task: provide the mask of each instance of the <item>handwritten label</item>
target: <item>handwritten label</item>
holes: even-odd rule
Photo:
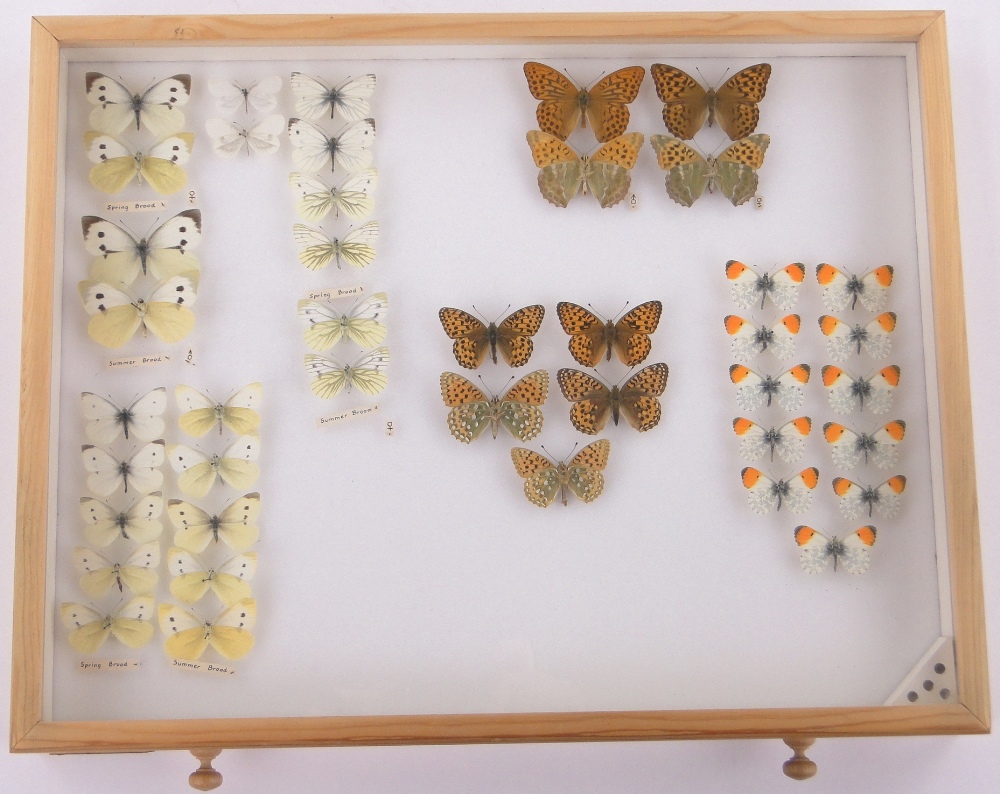
[[[394,421],[388,419],[385,423],[385,435],[388,437],[394,436],[396,428]]]
[[[184,363],[192,366],[196,366],[195,360],[195,356],[192,348],[188,350],[184,358]]]
[[[754,197],[753,201],[755,209],[760,210],[764,209],[764,198],[758,195]]]
[[[141,660],[137,659],[88,659],[79,661],[77,666],[80,670],[88,672],[102,672],[133,671],[141,668]]]
[[[637,210],[639,206],[639,202],[635,193],[632,193],[629,202],[629,206],[631,210]]]
[[[188,203],[191,205],[195,205],[197,202],[197,198],[196,191],[192,189],[188,191]]]
[[[365,289],[361,284],[353,287],[325,289],[327,290],[312,291],[307,294],[307,298],[311,300],[328,300],[354,296],[359,296],[365,293]]]
[[[236,670],[232,665],[211,663],[176,659],[171,659],[171,667],[197,672],[219,675],[230,676],[235,675]]]
[[[146,201],[116,202],[110,202],[105,204],[104,211],[110,213],[117,213],[122,214],[148,212],[165,210],[167,206],[167,202],[162,200],[148,200]]]
[[[341,424],[348,420],[371,415],[379,412],[379,406],[377,405],[349,409],[341,413],[317,418],[316,423],[316,427],[323,427]]]
[[[107,359],[107,367],[110,369],[122,369],[135,368],[166,364],[172,360],[168,354],[156,354],[158,355],[139,356],[135,356],[124,358]]]

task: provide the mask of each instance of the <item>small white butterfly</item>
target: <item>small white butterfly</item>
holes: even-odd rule
[[[255,623],[256,606],[254,599],[244,599],[225,609],[214,620],[206,621],[173,604],[160,603],[158,613],[160,630],[167,638],[164,646],[168,655],[175,659],[197,660],[210,645],[224,657],[231,660],[239,659],[251,650],[255,640],[250,631]]]
[[[174,471],[178,473],[178,485],[184,494],[198,498],[204,497],[218,478],[231,487],[242,490],[253,486],[260,474],[259,466],[254,462],[259,455],[260,440],[258,436],[247,435],[239,437],[222,455],[215,454],[210,457],[181,444],[172,444],[167,446],[166,454]]]
[[[833,266],[825,263],[817,266],[817,280],[823,288],[822,300],[829,311],[841,311],[849,306],[854,309],[858,301],[869,311],[877,312],[883,309],[887,300],[888,289],[893,279],[893,267],[888,265],[882,266],[860,276],[845,273]]]
[[[864,325],[858,324],[852,325],[829,315],[819,316],[819,325],[822,332],[827,338],[827,350],[833,361],[844,362],[853,354],[861,354],[862,347],[873,359],[883,359],[890,354],[892,345],[891,336],[896,324],[896,314],[892,312],[885,312]]]
[[[263,155],[272,154],[280,148],[280,136],[285,126],[285,119],[283,115],[274,114],[268,116],[253,126],[248,128],[237,123],[218,118],[211,118],[206,121],[205,128],[211,140],[212,148],[218,156],[226,158],[236,157],[242,149],[248,155],[253,151]]]
[[[791,512],[800,513],[807,511],[811,505],[812,495],[818,483],[818,470],[814,467],[807,468],[787,480],[781,479],[776,480],[751,467],[745,467],[741,473],[742,482],[748,493],[748,504],[754,513],[765,514],[773,510],[780,510],[785,504]]]
[[[106,503],[90,497],[81,497],[80,502],[80,512],[85,525],[84,534],[88,542],[99,547],[107,547],[120,537],[141,545],[158,537],[162,531],[162,524],[159,518],[163,509],[163,501],[161,492],[154,492],[140,498],[132,505],[124,511],[113,508]]]
[[[114,349],[124,347],[141,328],[144,336],[149,331],[166,344],[180,341],[194,329],[195,316],[190,307],[196,302],[199,273],[191,271],[180,274],[159,282],[145,298],[131,295],[126,284],[91,281],[80,281],[78,288],[86,310],[91,316],[87,330],[92,340],[105,347]]]
[[[810,366],[803,364],[797,365],[777,376],[761,375],[740,364],[735,364],[730,367],[730,376],[733,383],[738,386],[736,398],[739,407],[745,411],[752,411],[765,405],[770,406],[773,399],[784,411],[796,411],[801,407],[804,397],[803,386],[808,382],[811,372]]]
[[[322,81],[299,72],[292,72],[290,84],[296,99],[294,108],[305,119],[319,119],[328,113],[332,119],[335,112],[345,121],[358,121],[367,117],[370,111],[368,100],[374,92],[376,83],[376,75],[368,74],[345,81],[337,86],[331,87]]]
[[[319,221],[333,209],[335,218],[342,212],[354,219],[362,219],[370,215],[374,208],[375,202],[372,194],[377,184],[377,171],[372,167],[346,179],[339,187],[331,187],[315,177],[299,172],[292,172],[289,176],[289,183],[292,190],[298,197],[295,207],[300,217],[311,222]]]
[[[337,237],[331,238],[321,231],[301,224],[293,224],[294,240],[299,249],[298,256],[303,265],[312,270],[320,270],[334,261],[340,269],[342,260],[355,267],[362,268],[372,264],[376,255],[375,245],[379,230],[379,221],[370,221],[346,233],[341,240]]]
[[[757,460],[767,452],[772,463],[776,450],[781,459],[789,463],[795,463],[803,454],[805,445],[803,440],[811,433],[812,420],[804,416],[789,421],[780,426],[766,428],[745,417],[740,417],[733,420],[734,432],[741,438],[740,451],[743,458],[749,461]]]
[[[78,603],[68,602],[60,604],[60,616],[64,625],[71,630],[68,639],[73,649],[82,654],[90,654],[96,652],[109,636],[113,636],[129,648],[136,649],[146,644],[153,637],[153,626],[149,622],[153,615],[155,604],[152,596],[142,595],[131,599],[114,612],[102,613]]]
[[[849,470],[854,468],[863,459],[866,466],[870,459],[878,468],[885,470],[895,465],[899,456],[898,446],[905,436],[906,423],[901,420],[894,420],[872,433],[856,432],[838,423],[829,422],[823,425],[824,438],[831,447],[831,454],[833,461],[838,467]]]
[[[92,445],[83,445],[82,456],[85,469],[90,473],[87,479],[87,485],[91,492],[99,496],[106,497],[115,492],[119,487],[123,487],[125,493],[148,494],[157,490],[162,486],[163,476],[159,468],[165,460],[165,442],[161,439],[146,444],[127,459],[119,459],[103,449]]]
[[[346,312],[336,311],[328,304],[305,299],[298,302],[298,314],[308,324],[304,331],[305,341],[310,348],[317,351],[327,350],[339,341],[351,340],[363,348],[372,348],[382,343],[387,335],[384,319],[388,309],[387,293],[380,292],[357,304]]]
[[[761,273],[737,260],[729,260],[726,264],[726,274],[731,284],[732,297],[735,303],[743,309],[763,308],[766,300],[769,296],[779,310],[788,310],[797,302],[799,288],[804,280],[805,268],[802,263],[793,263],[773,273]]]
[[[371,167],[373,159],[372,147],[375,139],[375,123],[373,119],[364,119],[345,128],[333,137],[329,136],[321,129],[301,119],[293,118],[288,123],[289,140],[292,147],[293,161],[300,170],[309,173],[317,173],[328,168],[334,172],[338,167],[350,173],[357,173]]]
[[[80,587],[90,598],[101,598],[115,585],[121,594],[126,586],[133,594],[140,595],[148,593],[157,585],[158,575],[155,569],[160,563],[160,547],[158,541],[151,541],[136,547],[123,561],[113,562],[98,552],[82,547],[77,547],[74,551],[74,565],[81,576]]]
[[[94,107],[89,118],[91,128],[115,135],[124,131],[133,121],[137,132],[143,124],[155,135],[159,136],[180,130],[184,124],[184,114],[178,109],[187,104],[190,98],[191,80],[190,75],[179,74],[155,83],[143,93],[134,93],[116,80],[96,72],[87,72],[85,82],[87,99]]]
[[[821,371],[823,384],[828,390],[828,401],[833,410],[844,415],[855,410],[863,411],[867,407],[874,414],[879,415],[887,412],[892,405],[894,391],[899,382],[900,368],[894,364],[882,369],[872,377],[855,376],[835,366],[825,365]]]
[[[345,386],[348,392],[354,387],[368,395],[379,394],[387,386],[387,377],[385,370],[389,361],[389,349],[384,346],[363,354],[351,364],[344,364],[313,354],[305,354],[305,368],[312,378],[310,385],[314,393],[321,398],[328,399],[335,397]]]
[[[770,325],[758,325],[736,315],[727,315],[724,319],[725,328],[732,340],[732,349],[734,357],[744,360],[751,359],[761,352],[769,350],[779,360],[790,358],[795,352],[795,341],[801,325],[800,315],[790,314]]]
[[[166,389],[159,386],[126,407],[120,407],[108,400],[95,394],[86,392],[81,395],[83,417],[88,420],[85,426],[86,436],[96,444],[111,444],[122,432],[127,440],[131,434],[142,441],[151,441],[162,436],[165,426],[162,417],[167,404]]]
[[[893,518],[898,512],[901,505],[901,497],[906,485],[906,476],[896,475],[877,486],[866,486],[841,477],[835,478],[832,482],[833,491],[839,499],[839,507],[843,515],[849,519],[857,519],[867,509],[868,517],[872,516],[873,510],[878,512],[883,518]]]
[[[839,561],[850,574],[861,574],[868,570],[870,563],[869,549],[875,544],[876,528],[869,525],[861,528],[841,539],[835,536],[831,538],[815,529],[802,525],[794,529],[794,538],[801,550],[800,564],[807,573],[820,573],[833,558],[835,572]]]
[[[210,568],[195,557],[190,551],[175,546],[168,551],[168,570],[173,578],[170,584],[170,593],[189,605],[199,600],[211,589],[227,607],[251,596],[251,589],[249,583],[256,571],[258,555],[254,552],[237,555],[221,564]]]
[[[85,150],[89,159],[96,164],[90,169],[89,180],[93,186],[104,193],[115,194],[121,191],[135,178],[140,182],[144,180],[161,195],[173,194],[182,189],[187,181],[187,174],[181,166],[189,160],[195,136],[188,132],[181,132],[156,140],[144,151],[133,148],[128,142],[102,132],[91,130],[84,134]]]
[[[261,113],[269,113],[274,110],[277,104],[276,93],[281,90],[282,80],[279,76],[270,76],[245,86],[240,83],[220,78],[208,78],[207,83],[208,91],[216,98],[215,105],[220,112],[232,114],[242,105],[245,112],[249,113],[251,107]]]
[[[221,541],[233,551],[242,552],[258,541],[259,529],[256,523],[260,512],[260,493],[249,493],[236,500],[217,515],[212,515],[194,504],[178,499],[171,499],[168,504],[168,514],[175,529],[174,544],[189,552],[200,553],[211,544]]]
[[[90,270],[91,281],[120,282],[130,286],[139,275],[151,275],[158,280],[164,280],[184,272],[197,271],[200,264],[192,252],[201,241],[201,210],[193,209],[179,213],[162,224],[142,239],[138,239],[128,230],[112,222],[96,216],[82,217],[82,228],[86,251],[95,257]]]
[[[175,387],[175,397],[181,412],[178,422],[183,431],[192,437],[203,437],[218,425],[220,436],[224,426],[240,435],[253,435],[257,433],[261,419],[259,411],[262,401],[263,387],[261,382],[254,382],[238,390],[222,404],[190,386],[181,384]]]

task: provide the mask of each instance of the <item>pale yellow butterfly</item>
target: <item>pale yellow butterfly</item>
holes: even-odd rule
[[[113,636],[129,648],[136,649],[143,646],[153,637],[153,625],[148,622],[152,618],[155,604],[152,595],[136,596],[112,613],[103,613],[78,603],[68,602],[60,604],[60,616],[64,625],[71,630],[68,639],[73,649],[82,654],[94,654],[104,643],[109,636]]]
[[[209,645],[227,659],[236,660],[247,654],[253,646],[254,638],[251,632],[256,616],[256,605],[254,599],[244,599],[225,609],[212,621],[203,621],[190,612],[172,604],[160,603],[158,613],[160,629],[167,637],[164,648],[171,658],[194,661],[200,658]]]
[[[227,427],[239,435],[252,435],[257,433],[260,423],[259,409],[262,401],[263,383],[254,382],[238,390],[222,404],[189,386],[181,384],[175,388],[175,395],[181,414],[178,421],[182,430],[190,436],[199,437],[204,436],[217,426],[221,435],[223,426]]]
[[[139,595],[149,593],[156,585],[159,579],[156,570],[160,560],[160,549],[158,540],[139,545],[123,561],[113,562],[98,552],[82,547],[75,548],[73,557],[74,565],[81,578],[79,583],[82,590],[92,598],[102,598],[114,585],[121,594],[126,587],[133,593]]]
[[[176,546],[193,553],[200,553],[212,543],[222,542],[235,552],[243,552],[258,540],[259,529],[256,523],[260,512],[260,494],[250,493],[236,500],[217,515],[212,515],[194,504],[178,499],[169,499],[167,511],[175,530],[173,541]]]
[[[238,555],[216,566],[208,567],[190,552],[179,547],[172,547],[168,553],[168,569],[173,577],[170,584],[170,591],[175,597],[188,604],[194,603],[199,600],[211,589],[227,607],[251,596],[249,581],[254,575],[257,565],[257,553],[253,552]]]
[[[100,191],[111,194],[119,193],[136,177],[140,182],[144,180],[162,196],[176,193],[184,187],[187,181],[187,174],[181,166],[189,159],[195,135],[188,132],[181,132],[161,139],[151,144],[146,152],[133,149],[127,142],[105,133],[92,130],[85,133],[84,142],[88,158],[95,164],[90,171],[89,178],[92,185]]]
[[[79,291],[86,310],[91,316],[87,330],[92,340],[105,347],[114,349],[124,347],[141,328],[144,336],[149,331],[164,343],[174,343],[186,337],[194,328],[195,316],[190,307],[197,300],[198,272],[185,272],[158,283],[146,297],[136,297],[129,293],[126,285],[119,283],[84,281],[79,283]]]

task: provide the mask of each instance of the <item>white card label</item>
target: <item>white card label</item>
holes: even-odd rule
[[[365,287],[361,285],[349,287],[328,289],[308,292],[306,297],[311,300],[329,300],[347,297],[358,296],[365,294]]]
[[[349,420],[378,413],[380,406],[376,405],[362,407],[349,409],[337,414],[317,418],[316,423],[316,427],[323,427],[342,424]]]
[[[234,675],[236,671],[232,665],[228,664],[207,663],[200,661],[195,661],[176,659],[171,659],[171,667],[196,672],[228,676]]]
[[[77,665],[79,670],[89,672],[102,672],[133,671],[141,668],[141,660],[137,659],[97,659],[89,658],[84,660],[80,660]]]
[[[763,196],[758,195],[754,197],[753,202],[755,209],[760,210],[764,209],[764,200]]]
[[[168,354],[156,354],[158,355],[135,356],[123,358],[115,358],[106,360],[108,369],[125,369],[159,365],[170,363],[171,359]]]
[[[104,208],[104,212],[124,214],[158,211],[166,210],[167,202],[162,200],[148,200],[146,201],[116,202],[107,202]]]

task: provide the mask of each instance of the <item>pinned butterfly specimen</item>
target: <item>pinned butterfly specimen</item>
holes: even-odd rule
[[[131,433],[134,437],[144,441],[150,441],[162,437],[165,426],[162,417],[167,404],[166,388],[160,387],[152,390],[128,406],[120,407],[108,400],[95,394],[87,392],[82,394],[82,412],[86,420],[85,431],[88,438],[96,444],[109,444],[122,434],[127,440]]]
[[[649,337],[657,328],[662,312],[662,304],[658,299],[640,304],[622,316],[617,322],[600,318],[593,312],[573,303],[561,302],[556,305],[557,315],[564,331],[570,336],[569,351],[576,362],[587,367],[594,367],[602,358],[611,361],[612,349],[626,366],[633,367],[645,360],[651,350],[651,341]]]
[[[564,141],[578,126],[585,128],[589,123],[598,141],[603,142],[623,134],[627,130],[630,114],[627,105],[635,100],[645,74],[644,68],[639,66],[627,67],[613,72],[600,80],[588,90],[577,86],[564,74],[549,66],[535,62],[526,62],[523,68],[532,96],[540,101],[535,113],[540,130]]]
[[[705,157],[692,147],[677,138],[660,135],[650,136],[650,142],[656,154],[659,167],[666,172],[665,181],[667,194],[677,203],[689,208],[707,189],[710,194],[717,188],[735,207],[743,204],[756,194],[758,183],[757,170],[762,166],[770,138],[763,134],[754,134],[736,141],[716,157]]]
[[[560,369],[557,374],[557,380],[564,397],[573,404],[570,410],[570,421],[579,432],[596,436],[606,425],[610,417],[617,426],[621,415],[637,431],[644,432],[656,426],[661,418],[661,406],[658,399],[663,393],[667,385],[668,369],[666,364],[658,363],[646,367],[628,378],[622,386],[615,385],[610,387],[588,374],[574,369]]]
[[[254,435],[245,435],[238,438],[222,455],[214,454],[210,457],[181,444],[172,444],[167,446],[167,456],[174,471],[178,473],[178,486],[184,494],[201,499],[207,494],[218,478],[231,487],[240,490],[253,486],[260,474],[259,466],[254,462],[259,454],[260,438]]]
[[[80,654],[91,654],[99,650],[110,635],[129,648],[136,649],[146,644],[153,637],[153,625],[149,622],[153,615],[155,604],[152,595],[136,596],[111,613],[103,613],[78,603],[68,602],[60,604],[60,616],[64,625],[71,630],[68,639],[72,648]]]
[[[300,217],[307,221],[316,222],[322,219],[332,210],[335,218],[342,212],[352,219],[363,219],[371,214],[375,205],[373,193],[377,183],[377,169],[368,168],[353,176],[348,177],[339,187],[331,187],[316,177],[298,172],[292,172],[289,176],[289,183],[293,192],[297,197],[295,208]]]
[[[232,114],[242,105],[244,112],[249,113],[251,108],[261,113],[269,113],[274,110],[277,104],[276,94],[280,91],[282,84],[281,78],[277,76],[270,76],[245,86],[240,83],[220,78],[208,78],[207,85],[209,92],[215,99],[216,108],[221,112]]]
[[[384,341],[387,331],[384,320],[388,310],[388,300],[386,292],[380,292],[355,305],[345,312],[335,310],[329,304],[305,299],[298,301],[298,314],[308,324],[303,333],[306,343],[312,350],[323,351],[332,347],[339,341],[352,341],[365,349],[375,347]]]
[[[488,357],[496,364],[498,351],[509,366],[520,367],[527,363],[533,351],[532,337],[537,333],[544,318],[545,308],[541,305],[535,304],[520,309],[512,313],[499,323],[493,322],[486,324],[464,310],[446,307],[439,310],[439,318],[446,335],[454,340],[453,353],[460,366],[469,369],[477,369]]]
[[[901,420],[893,420],[872,433],[856,432],[838,423],[828,422],[823,427],[824,438],[831,447],[831,454],[834,464],[849,471],[863,461],[866,466],[870,459],[879,469],[886,470],[897,464],[899,453],[898,445],[904,440],[906,424]]]
[[[733,300],[740,307],[744,309],[763,308],[768,296],[779,310],[791,309],[798,299],[798,291],[805,277],[805,266],[801,263],[793,263],[772,273],[761,273],[743,263],[736,260],[729,260],[726,264],[726,277],[730,281]]]
[[[328,114],[331,120],[336,112],[344,121],[359,121],[366,118],[370,112],[369,98],[373,95],[376,84],[376,75],[370,74],[347,80],[336,86],[330,86],[321,80],[298,72],[292,72],[290,84],[295,97],[295,109],[305,119],[319,119]]]
[[[525,479],[524,492],[529,501],[540,507],[547,507],[559,495],[564,506],[568,505],[568,491],[572,491],[576,496],[586,503],[592,502],[600,496],[603,491],[605,482],[602,472],[607,466],[611,445],[609,440],[601,439],[586,446],[567,463],[563,462],[555,463],[539,453],[523,448],[512,448],[511,455],[517,473]]]
[[[193,437],[203,437],[217,426],[221,436],[223,425],[239,435],[253,435],[257,433],[261,419],[259,411],[262,401],[263,388],[261,382],[254,382],[238,390],[223,403],[209,397],[192,387],[182,384],[175,387],[175,397],[180,410],[179,425],[184,432]]]
[[[883,359],[891,353],[891,336],[896,324],[896,314],[892,312],[885,312],[864,325],[859,324],[851,325],[829,315],[819,316],[819,325],[822,332],[827,338],[827,349],[832,360],[840,362],[845,361],[853,354],[861,354],[862,347],[873,359]]]
[[[526,136],[535,165],[540,169],[537,179],[539,190],[545,199],[556,206],[565,208],[579,192],[592,194],[604,209],[622,201],[628,194],[631,184],[630,170],[635,166],[644,138],[641,133],[629,133],[610,139],[591,154],[580,154],[562,140],[546,132],[531,130]]]
[[[465,444],[478,438],[488,426],[495,440],[501,426],[520,441],[528,441],[542,432],[543,414],[539,407],[547,400],[549,382],[548,373],[544,370],[538,370],[521,377],[503,396],[487,395],[467,379],[457,374],[449,372],[442,373],[440,380],[443,401],[450,409],[447,419],[449,429],[454,437]]]
[[[166,221],[140,240],[128,230],[112,222],[96,216],[86,216],[81,219],[85,248],[94,258],[90,270],[90,278],[95,281],[119,282],[130,286],[139,275],[149,275],[160,281],[187,272],[199,270],[199,262],[192,252],[201,242],[201,210],[193,209],[179,213]]]
[[[795,463],[800,459],[804,451],[804,440],[811,433],[812,419],[804,416],[789,421],[780,426],[766,428],[747,418],[741,417],[733,420],[733,430],[740,438],[740,453],[745,460],[754,461],[767,454],[770,461],[774,461],[775,451],[784,462]]]
[[[877,415],[885,413],[891,408],[894,391],[899,382],[900,368],[895,365],[885,367],[872,377],[855,376],[835,366],[827,365],[822,368],[821,373],[824,386],[828,389],[828,400],[832,409],[838,413],[847,414],[854,410],[863,411],[866,405],[872,413]]]
[[[163,501],[161,492],[154,492],[140,498],[125,510],[119,510],[101,501],[88,497],[81,497],[80,502],[80,511],[84,524],[84,534],[88,542],[99,547],[109,546],[117,539],[122,538],[142,545],[159,537],[162,531],[162,524],[159,518],[163,509]]]
[[[85,133],[84,139],[86,155],[95,165],[90,169],[89,180],[93,186],[104,193],[115,194],[121,191],[134,179],[147,182],[160,195],[170,195],[182,189],[187,182],[187,175],[182,166],[189,160],[195,136],[188,132],[181,132],[154,141],[145,152],[133,148],[126,142],[108,134],[92,130]]]
[[[137,297],[130,293],[126,284],[101,281],[83,281],[79,283],[79,291],[86,310],[91,316],[87,330],[92,340],[105,347],[114,349],[124,347],[141,328],[144,337],[148,330],[162,342],[173,343],[181,340],[193,330],[196,318],[190,307],[196,302],[199,273],[188,271],[161,281],[144,297]]]
[[[866,486],[841,477],[835,478],[832,482],[834,492],[839,498],[839,507],[843,515],[849,519],[856,519],[867,509],[868,517],[871,517],[874,511],[884,518],[893,518],[898,512],[901,505],[901,497],[906,485],[906,476],[896,475],[877,486]]]
[[[150,494],[162,486],[163,476],[159,469],[165,460],[164,441],[160,439],[149,443],[142,447],[129,458],[120,459],[99,447],[88,445],[82,446],[82,456],[85,469],[90,473],[87,479],[87,485],[91,492],[99,496],[106,497],[123,487],[125,493]]]
[[[876,528],[870,525],[862,527],[842,539],[835,536],[829,537],[815,529],[802,525],[794,530],[795,541],[801,549],[800,564],[807,573],[821,573],[832,558],[835,572],[839,562],[847,572],[853,574],[861,574],[867,571],[870,565],[870,549],[874,544],[876,537]]]
[[[202,553],[210,544],[221,542],[235,552],[243,552],[257,542],[259,535],[258,519],[260,511],[260,494],[251,492],[236,500],[215,516],[193,504],[179,499],[169,499],[167,511],[175,530],[173,541],[176,546],[189,552]]]
[[[379,228],[379,221],[370,221],[346,233],[342,239],[337,237],[330,238],[323,232],[301,224],[293,224],[294,240],[299,249],[298,256],[303,265],[313,271],[322,269],[334,261],[339,269],[343,261],[354,267],[363,268],[371,264],[376,256],[375,244],[377,240]]]
[[[689,140],[707,123],[710,128],[716,120],[731,140],[738,140],[753,133],[759,121],[758,103],[764,98],[771,69],[770,64],[760,63],[737,72],[718,89],[705,89],[689,75],[676,67],[655,63],[650,69],[658,97],[664,104],[662,116],[667,129],[678,138]]]
[[[79,583],[82,590],[92,598],[101,598],[115,586],[120,594],[127,588],[136,595],[148,594],[156,585],[159,579],[156,569],[160,561],[160,549],[158,541],[151,541],[137,547],[121,562],[113,562],[98,552],[82,547],[77,547],[74,551],[73,559],[74,565],[81,578]]]
[[[250,580],[256,571],[258,555],[254,552],[238,555],[213,568],[207,567],[190,552],[178,547],[172,547],[168,553],[168,570],[173,578],[170,584],[170,591],[172,595],[187,604],[192,604],[199,600],[211,589],[224,605],[230,606],[251,596]]]
[[[759,514],[767,514],[773,510],[778,511],[784,506],[793,512],[800,513],[807,511],[811,505],[813,492],[818,483],[819,470],[814,467],[805,469],[787,480],[781,479],[776,480],[751,467],[745,467],[741,473],[742,483],[747,490],[748,504],[752,511]]]
[[[285,117],[278,114],[271,114],[249,128],[238,123],[218,118],[207,119],[205,125],[213,150],[218,156],[226,158],[236,157],[242,150],[248,155],[253,151],[259,154],[266,155],[272,154],[280,148],[280,134],[285,130]]]
[[[819,283],[823,288],[822,296],[824,304],[829,311],[839,311],[849,307],[854,310],[859,300],[865,309],[874,312],[881,311],[887,302],[888,289],[893,279],[893,267],[888,265],[882,266],[859,276],[844,272],[831,265],[823,263],[817,266],[816,276]]]
[[[731,381],[738,386],[736,397],[738,406],[745,411],[753,411],[765,405],[770,407],[773,399],[785,411],[796,411],[801,407],[804,397],[803,386],[809,381],[811,370],[808,364],[800,364],[776,376],[759,374],[741,364],[734,364],[729,369]]]
[[[85,79],[86,93],[89,103],[96,106],[90,113],[90,126],[97,130],[117,136],[133,123],[137,132],[143,124],[156,136],[166,135],[181,129],[184,125],[184,116],[180,108],[187,104],[190,98],[191,79],[189,74],[178,74],[154,84],[142,93],[134,92],[115,80],[98,72],[87,72]]]
[[[770,325],[758,325],[736,315],[729,315],[724,318],[725,327],[732,340],[732,349],[734,357],[745,360],[755,357],[758,353],[769,350],[779,360],[790,358],[795,352],[795,341],[801,325],[800,315],[790,314]]]
[[[372,148],[375,138],[375,121],[369,118],[359,121],[345,128],[334,136],[330,136],[320,128],[301,119],[293,118],[288,123],[289,140],[292,147],[293,160],[297,168],[308,173],[317,173],[328,168],[332,171],[339,169],[352,173],[357,173],[371,167],[373,158]]]
[[[256,605],[254,600],[248,598],[224,609],[214,620],[204,621],[190,612],[172,604],[160,603],[158,613],[160,630],[167,637],[164,647],[170,658],[193,661],[199,659],[210,645],[226,659],[235,660],[244,657],[253,647],[254,638],[251,632],[256,618]]]
[[[311,376],[310,386],[315,395],[324,399],[332,399],[345,388],[349,392],[356,386],[362,393],[372,396],[384,390],[387,384],[387,377],[385,370],[389,362],[389,349],[383,346],[374,350],[364,353],[349,365],[314,354],[306,354],[304,362],[307,373]]]

